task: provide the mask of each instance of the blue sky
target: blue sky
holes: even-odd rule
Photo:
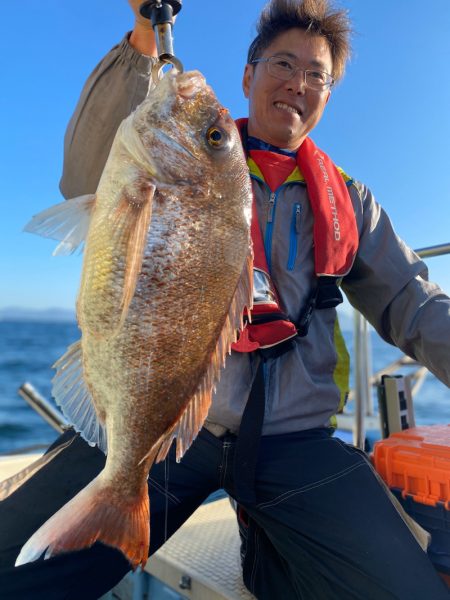
[[[450,2],[446,0],[341,0],[340,5],[348,9],[355,25],[354,54],[344,80],[334,91],[323,119],[312,136],[316,143],[352,176],[367,183],[390,215],[398,233],[413,249],[450,241],[450,185],[449,166],[450,144]],[[2,91],[0,98],[0,160],[2,217],[0,221],[0,307],[15,306],[34,308],[73,307],[80,277],[81,256],[52,257],[53,242],[20,231],[33,214],[61,200],[58,184],[61,171],[63,134],[86,77],[100,59],[132,27],[133,19],[126,0],[76,0],[29,0],[25,2],[4,3],[0,28]],[[207,0],[185,0],[175,27],[175,50],[187,69],[200,69],[234,117],[245,116],[248,109],[240,87],[247,47],[254,36],[256,18],[265,1],[261,0]],[[450,293],[450,256],[428,260],[431,277]]]

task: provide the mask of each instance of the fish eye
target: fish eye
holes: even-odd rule
[[[215,126],[209,128],[206,134],[207,143],[214,148],[221,148],[226,143],[227,139],[225,132],[221,129]]]

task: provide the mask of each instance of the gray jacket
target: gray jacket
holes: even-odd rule
[[[348,187],[355,212],[360,240],[358,252],[352,270],[343,280],[342,287],[351,304],[363,314],[383,338],[426,366],[442,381],[450,387],[450,298],[436,285],[428,282],[426,265],[397,236],[386,214],[365,185],[354,181]],[[267,435],[327,426],[343,401],[347,390],[348,357],[342,343],[335,308],[314,312],[308,336],[297,339],[293,350],[276,359],[269,360],[265,367],[266,409],[263,433]],[[95,191],[118,125],[143,99],[147,92],[151,59],[140,55],[129,45],[126,37],[120,44],[111,50],[95,69],[86,83],[66,133],[64,167],[60,188],[66,199]],[[297,320],[315,282],[312,240],[313,218],[304,182],[287,184],[278,192],[275,209],[271,214],[272,244],[269,258],[272,276],[284,308],[293,321]],[[253,355],[232,353],[228,358],[208,416],[209,427],[216,432],[225,429],[237,432],[259,359]],[[269,192],[263,183],[254,178],[253,185],[263,237],[266,233],[269,210]]]

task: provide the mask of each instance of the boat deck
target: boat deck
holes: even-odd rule
[[[253,597],[245,588],[242,580],[239,549],[240,542],[235,514],[228,499],[219,500],[202,505],[147,563],[145,570],[187,598],[198,600],[249,600]]]

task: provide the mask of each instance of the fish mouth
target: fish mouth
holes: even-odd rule
[[[299,115],[301,117],[303,113],[302,113],[301,109],[295,106],[282,101],[276,101],[275,103],[274,101],[274,106],[279,109]]]
[[[205,79],[201,73],[197,71],[191,71],[179,75],[177,82],[177,91],[180,96],[185,99],[189,99],[196,95],[201,89],[205,87]]]

